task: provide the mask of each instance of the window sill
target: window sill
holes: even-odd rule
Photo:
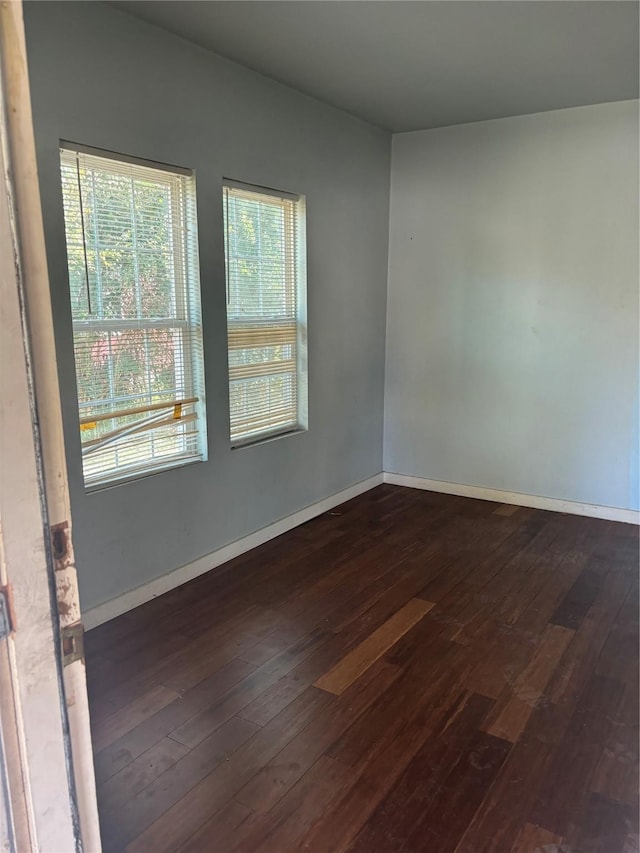
[[[232,451],[244,449],[271,442],[288,437],[308,432],[308,427],[298,426],[285,431],[258,436],[239,441],[231,446]]]

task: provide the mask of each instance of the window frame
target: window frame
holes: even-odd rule
[[[226,307],[229,408],[229,440],[232,451],[303,433],[308,430],[308,366],[307,343],[307,286],[306,263],[306,196],[233,179],[223,178],[222,189],[224,232],[224,256],[227,303]],[[285,242],[290,244],[291,250],[285,246],[284,254],[293,261],[290,273],[292,281],[290,286],[295,300],[295,315],[293,319],[273,314],[265,314],[266,323],[254,318],[244,321],[232,315],[230,308],[228,195],[229,189],[263,197],[267,200],[290,203],[290,222],[285,225]],[[232,345],[232,337],[236,332],[240,335],[254,332],[257,338],[262,327],[265,331],[265,338],[272,336],[276,346],[279,331],[294,347],[295,370],[290,372],[295,378],[296,417],[288,422],[234,436],[231,403],[232,382],[242,380],[233,376],[233,371],[239,369],[230,364],[231,349],[242,349],[240,344]],[[256,373],[252,376],[248,365],[243,366],[247,379],[270,375],[260,373],[258,361]],[[292,327],[293,333],[287,336],[284,327]],[[262,346],[270,346],[265,341]],[[287,215],[283,213],[286,223]]]
[[[76,319],[71,305],[72,342],[76,384],[75,394],[81,435],[83,422],[92,420],[82,412],[110,403],[114,412],[127,408],[127,399],[134,400],[147,397],[151,406],[153,396],[170,396],[171,388],[164,391],[147,390],[123,396],[113,396],[86,403],[81,403],[76,335],[88,332],[102,334],[135,330],[149,335],[161,330],[175,330],[179,333],[174,343],[175,362],[180,364],[180,381],[176,383],[193,392],[194,403],[161,402],[167,421],[172,415],[177,421],[184,417],[181,439],[184,450],[165,457],[150,455],[136,463],[108,468],[96,475],[89,475],[82,461],[84,489],[89,493],[151,476],[155,474],[207,460],[208,452],[200,274],[198,246],[197,200],[195,174],[193,170],[61,140],[59,144],[59,159],[61,174],[61,193],[65,202],[63,214],[67,276],[67,294],[72,298],[64,177],[64,170],[70,158],[84,155],[105,163],[103,174],[124,176],[125,172],[118,169],[118,165],[138,167],[161,176],[158,185],[167,184],[170,201],[170,251],[172,273],[170,297],[173,313],[158,317],[138,315],[134,317]],[[132,236],[131,257],[136,268],[141,250]],[[82,241],[86,241],[87,230],[82,209],[82,198],[80,194]],[[93,250],[97,257],[102,248],[96,234]],[[154,433],[153,426],[133,432]],[[182,408],[192,406],[194,411],[187,415]],[[85,256],[85,275],[90,275]],[[84,461],[83,443],[80,435],[81,453]],[[93,163],[92,168],[99,171],[99,165]],[[101,419],[105,413],[101,411],[96,419]],[[182,399],[190,400],[188,392]],[[117,446],[117,437],[111,440]],[[135,229],[135,212],[132,224]],[[136,288],[139,281],[136,271]]]

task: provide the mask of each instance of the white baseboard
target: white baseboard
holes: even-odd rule
[[[383,474],[380,473],[313,504],[238,540],[109,601],[83,612],[82,616],[84,626],[88,630],[116,617],[240,555],[373,488],[383,482]]]
[[[640,511],[584,503],[566,500],[512,492],[495,489],[453,483],[388,472],[384,472],[384,482],[404,486],[442,493],[540,509],[617,521],[640,525]]]

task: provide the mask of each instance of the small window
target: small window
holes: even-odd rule
[[[191,173],[116,159],[96,153],[61,148],[61,168],[80,429],[85,485],[93,488],[206,458],[206,438],[203,360],[195,192],[195,179]]]
[[[302,197],[229,182],[224,185],[224,201],[230,415],[230,436],[233,447],[306,428],[307,415],[305,205]]]

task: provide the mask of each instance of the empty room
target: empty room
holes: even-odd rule
[[[0,440],[2,466],[17,472],[19,440],[35,455],[33,503],[43,520],[42,593],[21,592],[18,536],[8,526],[7,569],[13,589],[7,632],[15,678],[15,761],[27,781],[13,799],[8,849],[207,853],[638,853],[638,612],[639,434],[638,3],[614,0],[392,2],[368,0],[48,2],[29,0],[2,13],[5,87],[4,169],[16,186],[6,198],[18,250],[15,340],[25,363],[25,428],[6,427]],[[46,624],[48,633],[30,658],[51,659],[50,677],[32,675],[25,647]],[[2,512],[17,513],[24,478],[6,473]],[[55,726],[32,709],[56,708]],[[0,699],[7,754],[13,744]],[[61,700],[43,700],[46,684]]]

